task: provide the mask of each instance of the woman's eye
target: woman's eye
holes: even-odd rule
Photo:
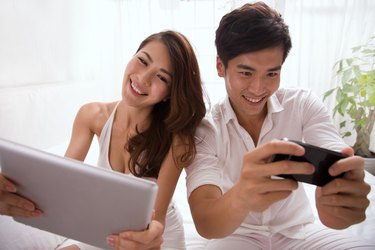
[[[166,83],[168,83],[168,82],[167,78],[163,77],[165,76],[159,75],[158,74],[158,78],[162,81]]]
[[[146,61],[141,57],[138,57],[138,59],[143,65],[147,66],[148,65]]]

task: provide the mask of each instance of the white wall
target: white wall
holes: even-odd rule
[[[45,148],[68,139],[75,114],[80,106],[86,102],[113,99],[119,95],[112,90],[121,84],[122,68],[119,49],[120,45],[117,37],[120,32],[119,16],[116,1],[100,0],[91,1],[59,0],[50,1],[42,0],[1,0],[0,6],[0,136],[9,139],[39,148]]]

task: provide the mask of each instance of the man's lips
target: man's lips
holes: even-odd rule
[[[244,99],[245,99],[249,102],[253,104],[256,104],[262,102],[265,98],[266,97],[258,98],[252,98],[244,96],[243,95]]]

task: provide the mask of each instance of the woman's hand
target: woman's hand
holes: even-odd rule
[[[163,241],[162,235],[163,235],[164,228],[163,224],[156,220],[152,220],[150,224],[148,229],[144,231],[129,231],[121,233],[118,235],[111,235],[107,237],[107,241],[108,245],[118,250],[123,249],[129,250],[130,249],[144,250],[149,249],[159,249]]]
[[[0,173],[0,215],[6,215],[14,217],[37,217],[41,216],[42,212],[36,208],[33,202],[18,195],[16,186],[10,181],[7,179]]]

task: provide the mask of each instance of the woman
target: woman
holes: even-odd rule
[[[185,249],[184,234],[181,219],[178,212],[171,201],[181,170],[191,162],[195,155],[194,133],[197,126],[204,116],[206,111],[203,95],[201,78],[197,60],[193,49],[188,40],[180,33],[173,31],[165,31],[148,36],[140,45],[136,53],[128,63],[124,72],[121,101],[106,103],[90,103],[82,106],[77,115],[74,122],[71,140],[65,155],[67,157],[83,161],[87,154],[94,136],[98,137],[100,148],[98,166],[133,175],[157,181],[159,191],[156,200],[154,218],[148,230],[141,232],[125,232],[119,235],[110,235],[107,240],[109,245],[118,249],[122,248],[131,249],[144,249],[158,247],[162,243],[161,234],[164,228],[162,249]],[[11,213],[14,203],[0,206],[2,214],[25,216],[38,216],[38,211],[30,211],[22,210],[16,214]],[[68,246],[67,249],[74,249],[85,248],[76,242],[76,246]],[[7,182],[2,178],[3,183]]]

